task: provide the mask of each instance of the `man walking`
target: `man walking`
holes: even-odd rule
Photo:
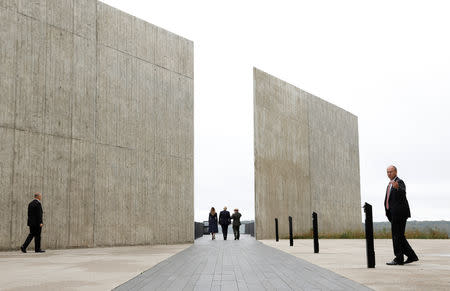
[[[22,253],[26,253],[26,249],[34,237],[35,241],[35,253],[41,253],[46,252],[41,249],[40,245],[41,239],[41,232],[43,225],[43,212],[41,202],[42,197],[41,193],[35,193],[33,201],[30,202],[28,206],[28,219],[27,224],[30,228],[30,232],[21,248]]]
[[[226,205],[223,209],[224,210],[220,212],[219,219],[219,223],[221,226],[224,240],[227,240],[228,229],[228,225],[231,223],[231,219],[230,214],[227,210],[227,209]]]
[[[406,188],[405,183],[401,179],[397,177],[397,168],[391,165],[387,169],[387,176],[389,177],[390,181],[387,187],[385,200],[384,204],[386,215],[391,224],[393,246],[395,257],[391,262],[387,263],[387,265],[401,265],[413,262],[419,260],[417,256],[405,238],[405,232],[406,222],[409,217],[411,217],[409,205],[406,196]],[[408,257],[406,261],[404,261],[404,254]]]
[[[233,219],[233,229],[235,240],[239,240],[240,236],[240,230],[239,230],[241,223],[240,221],[241,215],[238,211],[237,207],[234,211],[233,216],[232,214],[231,219]]]

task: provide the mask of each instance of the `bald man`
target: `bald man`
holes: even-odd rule
[[[409,217],[411,217],[409,205],[406,196],[406,187],[404,181],[397,177],[397,168],[391,165],[387,169],[387,175],[390,181],[387,187],[384,204],[386,216],[391,223],[392,238],[395,257],[391,262],[387,263],[387,265],[401,265],[411,263],[419,260],[417,256],[405,238],[405,232],[406,222]],[[404,261],[404,254],[408,257],[406,261]]]
[[[230,214],[227,210],[227,209],[226,205],[223,209],[224,210],[220,212],[219,219],[219,223],[221,226],[224,240],[227,240],[228,229],[228,225],[231,223],[231,219]]]
[[[28,216],[27,225],[29,226],[30,232],[21,248],[21,252],[25,253],[28,246],[31,242],[34,237],[35,240],[35,253],[42,253],[46,251],[42,250],[40,245],[41,241],[41,232],[43,225],[43,212],[41,202],[42,197],[41,193],[34,193],[34,199],[29,203],[28,208]]]

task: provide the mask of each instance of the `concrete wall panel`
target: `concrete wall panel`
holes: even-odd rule
[[[98,43],[113,48],[117,49],[118,45],[118,16],[119,12],[114,8],[103,3],[98,1],[97,4],[97,39]]]
[[[28,204],[33,198],[33,193],[39,192],[43,192],[44,188],[44,135],[37,133],[28,132],[19,130],[15,130],[15,144],[14,167],[12,206],[11,235],[11,247],[16,248],[22,244],[29,231],[27,224],[27,208]]]
[[[156,87],[156,94],[157,98],[155,100],[156,123],[155,136],[155,153],[159,154],[164,155],[168,154],[168,147],[167,143],[168,137],[168,130],[166,127],[169,123],[168,108],[167,101],[170,88],[171,81],[170,76],[170,72],[157,66],[155,83]]]
[[[193,79],[194,77],[194,45],[192,41],[188,41],[187,46],[187,50],[186,55],[187,53],[186,68],[186,76]]]
[[[181,157],[180,153],[181,133],[182,130],[180,117],[181,113],[181,106],[179,102],[180,98],[180,77],[178,74],[170,72],[170,81],[169,90],[167,96],[167,115],[168,119],[167,130],[167,146],[168,154],[172,156]]]
[[[167,48],[168,43],[169,33],[167,30],[158,27],[156,30],[156,43],[155,58],[155,62],[157,65],[167,69],[168,67],[169,61],[170,55],[169,57],[169,52]]]
[[[117,47],[116,48],[121,51],[133,56],[136,56],[136,40],[137,42],[136,36],[135,17],[125,13],[117,13],[118,21]]]
[[[15,97],[15,77],[16,55],[17,16],[14,12],[0,8],[0,88],[2,89],[0,92],[0,126],[4,126],[14,128]]]
[[[169,185],[170,169],[169,160],[165,155],[155,154],[155,164],[157,170],[155,174],[155,183],[156,201],[158,201],[157,216],[159,221],[163,221],[167,223],[168,205],[167,196]],[[162,243],[168,240],[168,233],[167,229],[163,223],[158,223],[156,230],[157,234],[156,243]]]
[[[74,3],[74,33],[85,38],[92,40],[96,40],[96,12],[97,0],[75,0]]]
[[[0,0],[0,7],[3,8],[10,10],[16,11],[17,9],[17,0]]]
[[[46,20],[46,9],[47,5],[46,4],[47,0],[32,0],[34,1],[26,0],[17,0],[18,2],[17,1],[18,7],[17,5],[18,12],[22,14],[43,22],[47,21]]]
[[[69,246],[86,247],[94,247],[94,218],[95,216],[94,209],[95,161],[95,144],[87,141],[72,140],[70,171],[71,173],[69,191],[69,230]]]
[[[189,159],[193,159],[194,144],[194,140],[191,138],[194,134],[194,122],[193,109],[194,105],[193,94],[193,80],[183,76],[180,80],[181,92],[180,100],[181,108],[180,120],[182,129],[180,135],[181,133],[180,148],[181,156]]]
[[[97,99],[96,104],[97,108],[96,123],[96,137],[98,142],[105,144],[117,145],[117,136],[118,118],[117,120],[118,108],[117,95],[119,79],[118,74],[118,53],[116,50],[103,46],[98,46],[97,89]]]
[[[73,91],[73,34],[51,26],[47,26],[47,47],[46,70],[46,78],[45,119],[45,133],[50,134],[67,137],[71,137],[71,106]]]
[[[59,137],[55,136],[47,135],[45,137],[44,164],[43,179],[43,206],[45,213],[43,233],[43,242],[47,248],[59,248],[68,246],[69,235],[70,231],[69,227],[70,207],[69,187],[70,175],[70,159],[71,139]]]
[[[288,236],[288,215],[293,217],[293,232],[300,234],[308,232],[311,227],[311,215],[314,210],[319,214],[319,232],[339,232],[361,228],[360,194],[359,183],[359,162],[357,120],[355,116],[341,109],[264,72],[254,69],[255,171],[255,208],[256,238],[261,239],[274,238],[274,218],[279,218],[280,236]]]
[[[183,197],[193,197],[194,189],[194,163],[193,158],[184,159],[184,162],[182,166],[183,171],[183,175],[182,192]],[[194,211],[193,213],[194,205],[194,199],[183,199],[184,207],[181,209],[183,210],[182,214],[182,218],[184,221],[188,221],[189,217],[194,217]],[[183,241],[185,240],[190,241],[189,238],[194,237],[194,227],[189,225],[182,229],[186,231]]]
[[[18,15],[18,35],[16,57],[17,55],[16,112],[16,128],[24,130],[29,130],[42,133],[44,132],[44,116],[45,94],[45,80],[46,72],[45,68],[46,62],[46,25],[38,21],[22,15]]]
[[[79,0],[73,1],[75,0],[46,0],[46,15],[47,23],[53,26],[60,28],[69,32],[73,32],[74,14],[74,2],[77,2]]]
[[[136,142],[136,147],[141,151],[149,151],[154,153],[155,147],[156,114],[155,106],[156,98],[156,66],[141,60],[137,60],[137,79],[135,88],[136,106],[136,135],[137,133]]]
[[[0,229],[0,249],[17,249],[29,232],[26,225],[27,207],[35,192],[43,192],[44,221],[43,248],[81,247],[193,242],[193,227],[186,228],[186,221],[193,221],[193,59],[192,42],[94,0],[36,0],[0,0],[1,25],[0,72],[1,82],[0,136],[1,218],[5,222]],[[159,64],[155,57],[159,46]],[[160,30],[164,37],[157,37]]]
[[[153,64],[155,64],[156,37],[157,27],[151,24],[139,19],[135,19],[136,48],[136,55],[137,57]]]
[[[136,244],[149,244],[155,241],[156,237],[156,230],[159,220],[156,214],[157,214],[158,205],[155,190],[155,174],[156,170],[154,166],[155,164],[155,155],[150,152],[143,152],[139,151],[137,159],[138,164],[137,179],[138,179],[136,192],[134,216],[134,221],[136,237]]]
[[[136,66],[137,60],[135,58],[123,53],[118,53],[118,76],[117,93],[115,101],[116,103],[118,111],[116,116],[118,121],[117,124],[117,145],[119,146],[131,148],[136,148],[137,130],[137,100],[136,95],[137,91],[135,83],[136,79]]]
[[[120,208],[121,197],[113,194],[119,193],[123,177],[120,176],[119,171],[121,171],[123,160],[117,147],[102,145],[98,145],[96,154],[97,158],[95,192],[95,242],[96,246],[104,246],[120,244],[117,228],[119,223],[121,213],[119,212]]]
[[[14,154],[14,130],[12,129],[0,127],[0,203],[0,221],[3,221],[0,225],[0,249],[6,249],[11,243],[11,237],[10,233],[11,229],[11,218],[12,214],[11,211],[12,177],[13,173],[12,169]]]
[[[95,123],[95,114],[96,104],[95,100],[96,92],[96,50],[95,41],[89,40],[74,35],[74,54],[73,79],[72,114],[72,138],[94,141]]]
[[[341,232],[351,229],[361,229],[361,224],[359,170],[359,160],[357,128],[357,118],[341,109],[316,97],[309,98],[311,112],[316,112],[310,116],[310,160],[315,166],[311,168],[311,184],[320,186],[312,188],[312,210],[322,214],[319,223],[320,230],[324,232]],[[327,177],[327,183],[321,183],[323,177]]]

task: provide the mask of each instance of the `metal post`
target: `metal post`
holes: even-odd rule
[[[375,268],[375,254],[374,247],[373,226],[372,207],[369,203],[365,203],[364,207],[365,217],[365,226],[366,244],[367,266],[369,268]]]
[[[275,218],[275,231],[276,239],[277,243],[279,241],[279,237],[278,224],[278,220],[279,219]]]
[[[318,224],[317,213],[315,212],[314,211],[312,215],[313,223],[313,230],[314,248],[314,253],[319,253],[319,248],[318,231]]]
[[[290,242],[290,246],[293,246],[293,237],[292,222],[292,218],[293,217],[289,216],[289,232]]]

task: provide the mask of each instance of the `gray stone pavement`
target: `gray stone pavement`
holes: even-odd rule
[[[229,240],[224,241],[220,238],[213,241],[207,236],[196,240],[194,245],[183,251],[171,257],[114,289],[118,291],[123,290],[371,290],[371,289],[335,273],[276,249],[265,245],[244,234],[239,241],[233,240],[233,236],[229,234]]]

